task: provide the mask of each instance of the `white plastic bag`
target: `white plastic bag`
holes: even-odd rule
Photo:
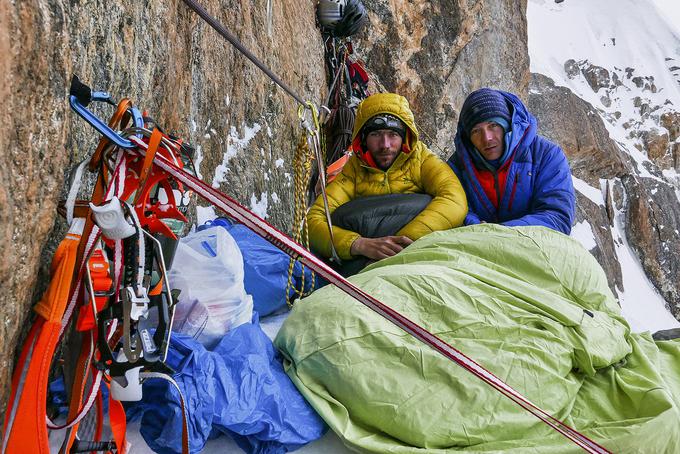
[[[168,274],[171,288],[181,290],[172,330],[192,336],[208,348],[213,347],[231,329],[251,320],[253,308],[252,297],[246,293],[243,285],[244,271],[242,255],[236,242],[226,230],[220,227],[216,227],[190,233],[179,241],[172,268]]]

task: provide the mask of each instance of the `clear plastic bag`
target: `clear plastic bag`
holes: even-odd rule
[[[190,335],[210,349],[232,328],[251,321],[253,309],[252,297],[246,293],[243,285],[244,271],[242,254],[236,242],[225,229],[208,229],[201,231],[195,231],[180,240],[169,275],[170,287],[181,290],[172,330]]]

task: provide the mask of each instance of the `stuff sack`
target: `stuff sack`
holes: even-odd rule
[[[231,329],[251,320],[253,308],[252,297],[244,291],[244,277],[243,258],[236,242],[225,229],[212,229],[193,232],[180,240],[174,259],[173,266],[168,275],[171,288],[180,290],[179,301],[175,314],[173,330],[193,337],[210,349]]]
[[[242,225],[233,223],[226,218],[219,217],[198,227],[199,231],[212,231],[214,227],[218,226],[227,231],[234,239],[238,245],[243,255],[244,269],[244,284],[246,292],[252,296],[254,308],[262,317],[268,315],[286,307],[287,303],[286,290],[288,282],[289,256],[258,235]],[[312,274],[309,268],[304,267],[304,271],[300,263],[296,262],[293,271],[293,286],[299,290],[303,288],[306,293],[312,289]],[[289,291],[288,298],[296,297],[296,292],[292,287]]]

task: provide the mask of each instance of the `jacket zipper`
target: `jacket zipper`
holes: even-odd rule
[[[484,198],[483,198],[475,184],[472,183],[472,181],[476,181],[476,178],[475,180],[470,176],[468,176],[468,180],[471,182],[471,186],[477,195],[478,199],[487,210],[490,214],[493,211],[489,209],[485,205]],[[470,170],[465,165],[463,168],[465,172],[469,175],[471,174]],[[482,192],[487,199],[488,201],[488,198],[484,192],[483,190]],[[472,175],[474,176],[474,172]]]

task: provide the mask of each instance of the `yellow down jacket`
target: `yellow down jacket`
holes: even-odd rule
[[[448,165],[433,153],[419,140],[413,114],[407,100],[402,96],[391,93],[380,93],[368,97],[359,105],[352,136],[354,153],[338,176],[326,188],[330,213],[340,206],[356,198],[397,193],[425,193],[434,197],[425,209],[397,233],[415,240],[433,231],[444,230],[462,225],[468,209],[465,193],[457,177]],[[379,113],[390,113],[400,118],[409,128],[407,134],[408,152],[402,151],[388,170],[384,171],[370,166],[361,157],[363,153],[358,136],[360,130],[367,120]],[[326,257],[331,257],[330,236],[321,195],[315,202],[308,214],[309,238],[313,249]],[[353,258],[350,252],[351,245],[360,235],[333,225],[334,245],[340,258],[347,260]]]

